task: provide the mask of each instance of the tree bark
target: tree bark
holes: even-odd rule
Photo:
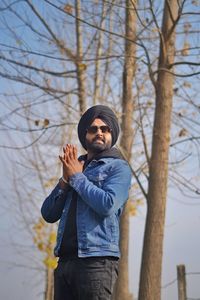
[[[170,138],[171,117],[173,93],[173,87],[174,77],[172,71],[170,74],[169,65],[174,63],[175,41],[175,30],[176,21],[178,18],[178,0],[166,0],[165,3],[163,15],[162,31],[160,34],[160,51],[158,67],[158,76],[156,84],[156,104],[154,120],[152,146],[152,150],[150,164],[149,182],[147,200],[147,215],[144,240],[139,292],[139,300],[159,300],[161,297],[161,282],[162,264],[164,227],[168,177],[168,158]]]
[[[81,5],[81,1],[80,0],[76,0],[75,4],[76,18],[76,31],[77,51],[77,59],[76,64],[77,74],[78,88],[78,92],[79,104],[80,114],[82,114],[85,112],[86,108],[86,101],[85,82],[85,78],[86,76],[85,71],[86,65],[82,63],[83,56],[82,37],[81,25],[80,20]]]
[[[125,42],[125,60],[123,74],[123,86],[122,109],[122,125],[121,123],[122,134],[120,143],[123,153],[128,161],[132,160],[131,159],[131,152],[133,141],[133,130],[132,123],[133,125],[134,102],[132,91],[133,78],[135,77],[136,63],[135,58],[136,48],[135,44],[127,40]],[[121,258],[119,264],[119,274],[116,286],[115,295],[115,300],[130,300],[132,297],[129,291],[128,268],[128,255],[129,233],[129,213],[128,206],[126,205],[122,215],[120,229],[120,233],[121,237],[120,240]],[[126,35],[128,39],[135,40],[136,36],[136,16],[132,0],[126,0]]]
[[[46,273],[46,281],[45,296],[45,300],[53,300],[53,269],[51,268],[47,268]]]
[[[99,31],[98,36],[98,40],[96,52],[95,68],[94,85],[93,104],[94,105],[96,105],[98,101],[99,99],[100,101],[100,71],[99,73],[100,65],[100,58],[102,54],[103,35],[103,31]],[[101,18],[100,27],[104,29],[105,28],[106,12],[106,4],[103,0],[102,7],[102,11]]]

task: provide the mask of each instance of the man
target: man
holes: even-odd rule
[[[117,119],[112,110],[106,106],[100,105],[92,107],[85,112],[81,118],[78,125],[78,136],[82,146],[86,149],[87,154],[77,158],[77,150],[75,146],[68,144],[63,150],[63,155],[59,157],[61,161],[63,169],[63,174],[57,185],[52,192],[46,199],[43,204],[41,210],[43,218],[48,222],[53,223],[60,219],[57,236],[57,244],[55,248],[55,255],[59,257],[58,265],[54,274],[54,300],[110,300],[118,272],[118,260],[120,255],[119,246],[119,222],[123,207],[128,197],[128,191],[130,186],[131,176],[131,172],[127,162],[121,157],[117,149],[113,147],[117,140],[119,133],[119,127]]]

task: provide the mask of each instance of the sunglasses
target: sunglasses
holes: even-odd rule
[[[87,132],[90,134],[94,134],[98,132],[98,129],[100,129],[102,133],[110,133],[112,131],[109,126],[103,125],[101,126],[91,126],[87,128]]]

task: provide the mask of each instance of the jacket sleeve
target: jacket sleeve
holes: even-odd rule
[[[59,220],[62,214],[63,209],[65,204],[66,199],[66,195],[69,190],[69,188],[66,190],[61,189],[59,186],[59,184],[58,183],[51,193],[44,201],[41,208],[41,212],[42,216],[46,222],[53,223]]]
[[[98,187],[92,182],[82,173],[78,173],[70,177],[69,183],[77,192],[85,203],[93,209],[97,213],[101,216],[105,217],[117,212],[120,207],[122,207],[128,198],[128,196],[131,180],[131,171],[129,166],[127,162],[122,160],[118,160],[118,162],[113,166],[112,170],[105,180],[104,185],[100,188]]]

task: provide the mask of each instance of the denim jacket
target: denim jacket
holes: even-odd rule
[[[119,243],[119,223],[124,204],[128,198],[128,194],[131,180],[131,171],[127,162],[121,159],[111,158],[104,158],[97,160],[92,160],[82,173],[77,173],[70,177],[69,183],[70,187],[66,191],[59,188],[59,183],[45,200],[42,206],[41,211],[43,217],[47,222],[54,223],[60,219],[57,235],[57,243],[54,252],[57,257],[61,244],[68,212],[72,198],[72,193],[73,189],[78,193],[77,202],[76,220],[77,228],[78,252],[78,257],[103,256],[120,256]]]

